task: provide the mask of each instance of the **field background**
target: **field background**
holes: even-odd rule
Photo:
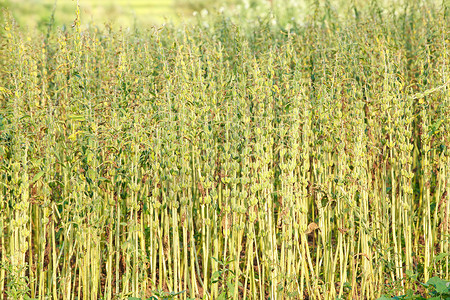
[[[83,24],[94,23],[102,26],[105,22],[113,25],[130,26],[137,22],[142,25],[149,25],[160,24],[168,20],[172,22],[177,22],[186,17],[192,16],[192,11],[208,8],[229,2],[229,1],[187,0],[113,0],[109,1],[103,0],[79,0],[83,20]],[[49,20],[55,4],[54,0],[11,0],[7,1],[3,1],[3,5],[9,7],[13,15],[20,24],[32,28],[37,27],[45,27]],[[55,24],[62,25],[70,26],[74,21],[77,1],[72,0],[58,0],[55,13]]]

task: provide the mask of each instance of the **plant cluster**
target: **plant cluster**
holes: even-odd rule
[[[16,298],[91,299],[161,298],[246,299],[375,299],[384,294],[405,295],[409,289],[421,293],[419,280],[443,292],[435,276],[449,281],[450,179],[450,127],[449,12],[445,3],[407,1],[385,7],[373,0],[368,6],[357,2],[336,12],[330,0],[323,5],[317,0],[300,22],[275,6],[267,16],[220,13],[201,15],[191,24],[117,30],[80,27],[79,10],[72,28],[50,29],[43,35],[24,32],[7,16],[0,26],[0,266],[0,299]]]

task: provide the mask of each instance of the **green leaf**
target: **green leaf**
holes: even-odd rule
[[[188,290],[183,290],[179,292],[170,292],[170,296],[176,296],[186,292]]]
[[[434,257],[433,261],[436,262],[438,262],[444,258],[448,256],[450,256],[450,253],[440,253],[440,254],[435,257]]]
[[[442,279],[436,276],[428,280],[427,283],[428,285],[432,285],[434,286],[437,293],[442,294],[446,294],[450,292],[450,282]]]
[[[78,121],[84,121],[86,120],[84,116],[82,115],[69,115],[69,119],[71,120]]]
[[[217,271],[213,273],[211,277],[211,280],[214,280],[220,277],[222,273],[222,271]]]
[[[223,292],[215,299],[220,300],[226,300],[226,296],[225,292]]]
[[[42,177],[45,173],[44,171],[41,171],[37,173],[33,178],[31,182],[31,184],[33,184]]]
[[[417,274],[415,273],[411,270],[406,270],[406,273],[409,278],[413,278],[413,276],[415,280],[417,276]]]

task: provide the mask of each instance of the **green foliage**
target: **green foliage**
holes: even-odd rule
[[[178,299],[178,296],[182,296],[187,291],[173,292],[167,292],[156,290],[157,291],[152,291],[153,296],[143,299],[144,298],[131,297],[126,298],[129,300],[167,300]],[[188,300],[195,299],[193,298],[185,298]]]
[[[236,275],[234,271],[228,267],[234,260],[225,259],[227,261],[222,261],[212,257],[212,259],[218,263],[220,267],[218,271],[212,273],[211,278],[211,284],[220,283],[221,286],[219,290],[219,294],[216,299],[226,300],[227,299],[232,299],[232,294],[235,289],[235,277]],[[243,285],[240,282],[237,283],[241,286]]]
[[[429,279],[426,283],[417,282],[421,285],[426,288],[428,295],[424,297],[423,295],[418,294],[412,289],[408,289],[405,295],[397,296],[393,297],[383,296],[377,299],[379,300],[394,299],[396,300],[405,299],[413,300],[411,299],[421,299],[446,300],[450,299],[450,281],[444,280],[436,276]]]
[[[36,298],[31,298],[29,295],[30,290],[29,285],[29,277],[26,277],[25,274],[26,266],[17,266],[11,263],[10,259],[7,259],[0,263],[0,270],[5,271],[7,275],[6,286],[6,290],[4,291],[8,298],[13,299],[19,299],[19,298],[27,300],[33,300]]]

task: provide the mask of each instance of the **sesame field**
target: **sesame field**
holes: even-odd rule
[[[152,26],[137,19],[118,28],[97,23],[73,0],[68,24],[58,21],[59,14],[41,24],[19,26],[14,11],[4,9],[0,17],[0,300],[13,299],[127,299],[131,300],[184,299],[450,299],[450,2],[425,0],[322,1],[254,0],[238,1],[217,10],[201,10],[185,20]]]

